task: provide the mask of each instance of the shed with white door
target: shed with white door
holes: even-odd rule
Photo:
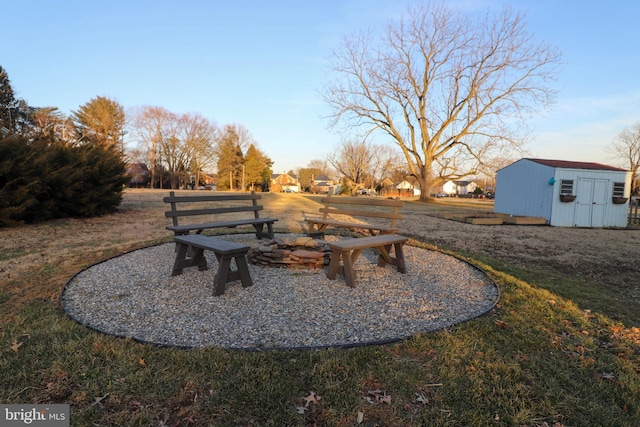
[[[626,227],[628,219],[628,203],[630,192],[631,172],[615,167],[597,163],[527,158],[523,158],[497,171],[494,212],[518,216],[544,217],[548,225],[571,227]]]

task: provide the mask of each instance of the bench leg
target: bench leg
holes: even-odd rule
[[[401,273],[406,273],[406,266],[403,251],[403,243],[393,243],[395,253],[395,257],[391,257],[390,253],[392,245],[388,245],[382,246],[378,248],[379,253],[378,260],[378,267],[384,267],[388,264],[393,265],[397,267],[397,271]]]
[[[224,294],[225,288],[229,278],[231,258],[230,256],[222,256],[216,254],[219,263],[219,267],[217,272],[214,278],[214,296],[219,296]]]
[[[200,248],[196,248],[195,253],[193,248],[190,245],[181,243],[176,243],[177,249],[176,257],[172,271],[172,276],[181,274],[184,268],[197,266],[200,271],[207,270],[207,261],[203,254],[204,250]]]
[[[256,237],[259,241],[260,240],[263,238],[263,234],[264,224],[252,224],[256,231]]]
[[[247,260],[245,255],[240,255],[235,257],[235,261],[243,288],[244,287],[248,287],[253,285],[253,283],[249,273]]]
[[[403,250],[404,243],[396,243],[395,245],[394,243],[395,250],[397,271],[401,273],[406,273],[406,265]]]
[[[345,278],[346,284],[350,287],[355,287],[356,275],[353,265],[361,252],[361,250],[352,251],[340,251],[334,250],[331,252],[330,261],[326,277],[330,280],[335,280],[337,274],[342,274]]]
[[[330,260],[326,276],[330,280],[335,280],[337,274],[340,266],[340,260],[342,256],[342,253],[336,250],[332,250],[330,256]]]
[[[326,224],[322,224],[308,223],[308,228],[307,233],[306,233],[308,237],[318,238],[323,239],[325,235],[324,231],[327,227],[327,225]]]
[[[353,266],[361,250],[356,254],[355,250],[352,254],[348,251],[344,253],[342,257],[343,261],[342,267],[344,272],[344,275],[347,286],[351,287],[355,287],[356,278],[356,274]]]
[[[254,227],[256,231],[256,236],[258,240],[261,240],[264,236],[265,238],[264,226],[265,224],[252,224]],[[273,224],[269,223],[266,224],[267,228],[267,231],[266,236],[271,239],[275,238],[274,237],[273,228]]]
[[[241,281],[244,288],[253,285],[249,272],[245,254],[237,255],[222,255],[216,254],[219,264],[219,268],[214,279],[214,296],[219,296],[224,294],[227,283],[239,280]],[[237,270],[231,270],[231,259],[235,259]]]

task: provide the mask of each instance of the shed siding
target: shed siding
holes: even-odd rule
[[[518,216],[527,216],[544,217],[548,222],[551,218],[553,187],[548,181],[554,176],[554,168],[529,161],[526,159],[522,159],[502,169],[497,172],[494,212]]]
[[[629,198],[630,188],[630,172],[571,169],[558,168],[555,175],[557,182],[554,186],[553,207],[550,224],[554,226],[583,227],[627,227],[628,204],[617,205],[612,203],[613,182],[625,182],[625,196]],[[563,179],[569,179],[574,180],[574,193],[577,197],[574,202],[566,203],[561,202],[559,197],[560,191],[559,181]]]

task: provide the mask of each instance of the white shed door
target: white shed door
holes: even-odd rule
[[[591,178],[579,178],[576,193],[576,207],[574,225],[578,227],[603,227],[604,223],[604,217],[607,189],[609,184],[608,180],[595,179]]]

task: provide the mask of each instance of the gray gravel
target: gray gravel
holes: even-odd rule
[[[165,244],[128,253],[93,266],[80,272],[69,281],[62,294],[62,305],[70,317],[87,326],[105,333],[161,345],[185,347],[214,346],[241,349],[260,349],[352,346],[398,340],[419,333],[442,329],[485,313],[496,304],[499,294],[497,287],[485,274],[464,262],[448,255],[411,246],[404,246],[408,273],[400,274],[391,266],[381,268],[376,265],[376,256],[372,250],[365,251],[356,262],[357,286],[349,289],[341,276],[332,282],[325,277],[325,270],[312,270],[271,268],[252,265],[248,266],[255,286],[243,288],[240,282],[228,283],[226,293],[219,297],[212,296],[212,282],[218,264],[214,255],[206,252],[209,270],[201,272],[195,268],[185,269],[182,275],[170,277],[174,254],[174,244]],[[257,243],[253,234],[228,235],[223,238],[251,245]]]

